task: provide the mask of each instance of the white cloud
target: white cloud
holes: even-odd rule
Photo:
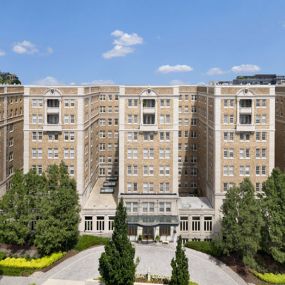
[[[51,76],[46,76],[46,77],[39,80],[33,83],[36,85],[66,85],[55,78]]]
[[[113,85],[115,84],[114,81],[110,80],[95,80],[91,82],[85,82],[81,84],[83,85]]]
[[[252,73],[260,71],[261,68],[259,66],[251,64],[242,64],[238,66],[233,66],[231,69],[232,72],[237,73]]]
[[[189,72],[193,70],[194,69],[190,66],[186,65],[172,65],[174,66],[168,65],[164,65],[160,66],[157,70],[158,72],[163,73],[180,72]]]
[[[5,56],[6,55],[5,51],[1,50],[0,51],[0,56]]]
[[[226,72],[221,69],[222,68],[216,67],[212,67],[214,68],[210,68],[207,72],[207,75],[213,76],[218,75],[222,75]]]
[[[188,85],[190,84],[182,80],[171,80],[170,83],[170,85]]]
[[[119,30],[115,30],[110,34],[115,38],[113,42],[114,47],[110,50],[102,54],[103,58],[108,59],[110,59],[114,57],[122,57],[126,56],[126,55],[134,52],[135,50],[132,46],[138,45],[143,43],[143,38],[139,36],[139,35],[135,33],[129,34]]]
[[[33,54],[38,52],[38,50],[36,46],[32,43],[30,41],[24,40],[24,41],[14,44],[13,48],[12,48],[15,53],[20,54]]]

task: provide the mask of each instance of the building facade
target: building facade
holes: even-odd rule
[[[21,170],[23,166],[23,87],[19,86],[0,86],[0,198],[9,187],[9,183],[12,175],[17,169]]]
[[[142,239],[153,240],[157,236],[166,241],[174,241],[179,233],[185,239],[210,239],[219,232],[220,209],[227,190],[238,184],[248,176],[256,187],[256,192],[261,191],[262,185],[275,165],[275,153],[282,152],[283,126],[283,122],[278,110],[275,118],[275,109],[281,108],[275,104],[275,86],[243,86],[205,86],[189,85],[182,86],[25,86],[23,92],[24,123],[23,130],[24,151],[23,149],[24,173],[34,168],[40,175],[49,165],[64,161],[68,168],[69,174],[76,179],[81,208],[80,232],[108,234],[112,232],[117,201],[122,198],[127,208],[128,214],[129,235],[132,240]],[[282,97],[284,87],[276,87],[277,98]],[[281,156],[276,157],[276,165],[281,166],[284,161]],[[275,133],[279,141],[275,143]]]

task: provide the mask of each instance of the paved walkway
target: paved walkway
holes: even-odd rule
[[[99,276],[98,267],[98,259],[103,251],[104,247],[95,247],[82,252],[64,261],[46,273],[38,272],[34,273],[30,278],[20,278],[0,276],[0,285],[28,285],[34,283],[37,285],[46,285],[50,284],[57,285],[83,285],[85,280],[94,278]],[[195,281],[200,285],[245,285],[246,283],[234,272],[226,266],[211,257],[207,255],[190,249],[186,249],[186,254],[189,260],[189,267],[191,280]],[[147,273],[171,276],[171,269],[170,262],[175,253],[175,248],[170,245],[157,245],[136,245],[136,255],[141,259],[137,269],[137,273]],[[67,282],[72,279],[75,282]]]

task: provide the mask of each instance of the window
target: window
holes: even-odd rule
[[[137,165],[128,165],[127,168],[127,172],[128,176],[137,176],[138,172],[138,168]]]
[[[114,229],[114,218],[116,217],[112,216],[109,216],[108,219],[108,230],[111,231]]]
[[[144,165],[143,168],[143,175],[146,176],[153,176],[154,174],[154,167],[151,165]]]
[[[128,156],[128,159],[137,159],[138,157],[138,149],[136,148],[128,148],[127,152]]]
[[[234,133],[232,132],[224,132],[224,140],[227,141],[233,141],[234,137]]]
[[[137,182],[128,182],[127,184],[127,188],[128,192],[131,192],[136,191],[134,192],[138,191],[138,186]]]
[[[200,217],[198,216],[193,216],[192,219],[192,230],[193,232],[198,231],[200,231]]]
[[[69,165],[68,167],[68,171],[70,176],[74,176],[75,173],[74,169],[74,165]]]
[[[32,107],[35,107],[33,108],[38,107],[42,107],[43,105],[43,100],[41,99],[32,99]]]
[[[246,165],[246,166],[241,165],[243,166],[240,166],[240,176],[250,176],[250,166]]]
[[[153,141],[154,139],[154,134],[151,132],[144,132],[144,141]]]
[[[37,132],[32,132],[32,140],[35,141],[42,141],[42,137],[43,133],[39,131],[38,132],[36,131]]]
[[[143,158],[146,159],[153,159],[154,157],[154,149],[152,148],[144,148],[143,151]]]
[[[259,149],[261,148],[256,148],[256,158],[259,159],[265,159],[266,157],[266,148],[263,148]]]
[[[170,139],[170,132],[160,132],[160,141],[169,141]]]
[[[212,217],[204,217],[204,231],[208,231],[208,232],[212,231]]]
[[[159,158],[162,159],[169,159],[170,157],[170,148],[167,148],[163,149],[165,148],[160,148],[159,153]]]
[[[246,149],[242,148],[240,150],[240,159],[249,159],[250,157],[250,149],[248,148],[244,148]]]
[[[259,176],[261,175],[264,176],[266,175],[266,166],[262,165],[263,166],[256,166],[256,175]]]
[[[58,157],[58,148],[48,148],[48,159],[57,159]]]
[[[169,225],[160,225],[159,228],[159,235],[162,236],[170,236],[170,231],[171,233],[170,229],[171,229]]]
[[[232,148],[224,148],[224,158],[226,159],[230,159],[234,158],[234,149]]]
[[[159,212],[171,212],[171,202],[159,202]]]
[[[234,174],[234,166],[230,165],[225,165],[223,170],[224,176],[233,176]]]
[[[197,95],[191,95],[191,99],[192,101],[196,101],[197,99]]]
[[[235,106],[234,105],[234,99],[224,99],[224,107],[227,108]]]
[[[128,225],[128,235],[131,236],[137,236],[137,226],[135,225]]]
[[[105,225],[104,216],[97,216],[96,219],[96,230],[99,231],[104,231]]]
[[[180,231],[188,231],[188,217],[180,217]]]
[[[130,114],[128,116],[128,124],[137,124],[138,122],[138,115],[134,115]]]
[[[75,139],[75,133],[72,131],[68,132],[67,130],[65,133],[64,131],[64,141],[74,141]]]
[[[127,212],[134,212],[134,213],[138,212],[138,202],[126,202],[126,206]]]
[[[249,141],[250,139],[250,134],[248,133],[243,132],[241,133],[240,134],[240,141]]]
[[[256,107],[266,107],[266,99],[256,99]]]
[[[64,102],[64,107],[74,107],[75,105],[75,100],[73,99],[65,99]]]
[[[266,141],[266,132],[256,132],[256,141]]]
[[[75,115],[64,115],[64,124],[74,124],[75,122]]]
[[[262,189],[262,183],[258,182],[256,184],[256,191],[261,191]]]
[[[163,193],[168,192],[170,191],[170,186],[169,182],[164,182],[160,183],[160,192],[165,192]]]
[[[170,115],[166,114],[167,115],[160,115],[160,124],[170,124]]]
[[[224,183],[224,191],[227,191],[233,187],[234,187],[234,183],[229,182],[225,182],[227,183]]]
[[[40,158],[41,160],[42,156],[42,148],[32,148],[32,158],[35,159]]]
[[[59,100],[57,99],[47,99],[47,107],[50,108],[58,108],[59,106]]]
[[[169,176],[170,174],[170,167],[168,166],[160,166],[159,168],[159,172],[160,176]]]
[[[48,134],[48,140],[51,141],[58,141],[58,133],[54,133],[50,132]]]
[[[191,109],[191,110],[192,113],[196,113],[197,111],[197,107],[196,106],[192,106]]]
[[[128,132],[128,141],[137,141],[138,138],[137,133],[138,132]]]
[[[138,99],[128,99],[128,107],[136,107],[138,104]]]
[[[85,226],[84,230],[87,231],[92,231],[93,229],[93,217],[91,216],[85,216]]]
[[[170,99],[161,99],[160,102],[160,106],[163,107],[169,107],[170,105]]]
[[[235,116],[231,115],[226,114],[225,116],[224,114],[224,124],[233,124],[234,122],[234,117]]]

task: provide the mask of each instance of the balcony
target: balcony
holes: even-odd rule
[[[239,113],[242,114],[251,114],[252,112],[252,108],[250,107],[240,107],[239,109]]]
[[[140,130],[143,131],[152,131],[157,132],[158,130],[158,126],[156,125],[147,125],[141,124],[140,126]]]
[[[47,131],[60,132],[62,131],[62,126],[58,124],[56,125],[45,124],[44,126],[43,124],[43,131]]]
[[[236,129],[237,132],[254,132],[255,130],[255,126],[250,124],[237,124]]]
[[[155,114],[155,107],[143,107],[143,113],[146,114]]]

